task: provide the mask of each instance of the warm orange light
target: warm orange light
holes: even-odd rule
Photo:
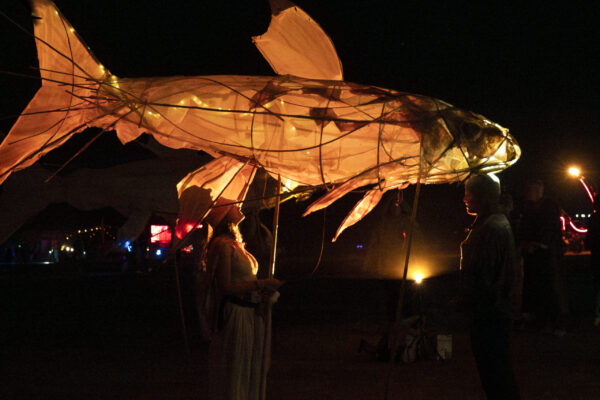
[[[573,166],[568,169],[568,172],[571,176],[578,177],[580,176],[581,172],[579,168]]]
[[[420,274],[416,274],[415,277],[415,281],[417,284],[421,284],[423,279],[423,276]]]

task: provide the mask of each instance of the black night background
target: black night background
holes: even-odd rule
[[[577,165],[594,189],[600,184],[599,150],[600,102],[599,5],[593,2],[563,2],[381,1],[301,0],[297,2],[331,37],[343,66],[345,80],[434,97],[479,114],[509,129],[522,148],[521,160],[499,175],[505,190],[512,195],[517,209],[522,203],[526,183],[533,179],[543,179],[547,191],[570,216],[591,214],[593,208],[580,184],[566,173],[568,166]],[[102,63],[115,75],[127,78],[182,75],[273,75],[271,68],[252,43],[251,37],[265,33],[271,17],[268,0],[188,1],[55,0],[57,6]],[[380,278],[366,272],[362,259],[372,230],[386,215],[377,210],[342,234],[337,243],[329,243],[337,227],[362,194],[352,192],[329,208],[324,219],[322,212],[301,218],[310,201],[282,203],[280,225],[281,257],[289,262],[280,273],[308,292],[288,304],[282,295],[282,307],[303,304],[303,318],[310,319],[310,311],[323,298],[342,308],[342,300],[351,304],[357,314],[369,314],[369,306],[352,299],[354,286],[346,282],[329,291],[323,282],[310,286],[311,274],[324,241],[323,259],[316,278]],[[73,291],[73,297],[82,300],[88,287],[90,296],[107,296],[107,306],[93,309],[105,324],[122,323],[126,332],[120,336],[106,327],[106,344],[100,335],[77,323],[93,323],[87,312],[70,305],[57,319],[72,328],[51,328],[54,339],[42,340],[29,331],[21,341],[9,333],[2,338],[5,343],[38,350],[17,350],[25,354],[19,363],[16,352],[7,351],[13,366],[6,376],[28,372],[40,352],[61,359],[43,346],[53,346],[68,329],[81,329],[96,340],[86,354],[102,366],[82,379],[89,385],[101,386],[102,379],[114,383],[120,380],[105,372],[119,363],[99,353],[110,353],[114,343],[155,328],[161,318],[166,317],[170,328],[150,334],[152,346],[164,340],[185,359],[172,283],[163,285],[147,279],[146,284],[159,294],[149,302],[158,308],[156,316],[145,315],[139,327],[129,319],[145,300],[130,304],[111,321],[111,307],[119,308],[116,292],[109,286],[133,287],[131,281],[105,281],[100,288],[87,279],[83,282],[60,281],[56,290]],[[27,1],[0,0],[0,21],[0,141],[40,86],[34,39],[14,25],[9,18],[31,33],[32,27]],[[532,383],[526,398],[568,398],[568,385],[581,389],[582,400],[597,392],[600,380],[598,331],[561,339],[581,342],[564,347],[553,339],[527,337],[520,342],[521,348],[537,343],[548,348],[519,367],[525,380],[552,382],[556,376],[580,367],[586,371],[568,376],[571,381],[554,384],[555,396]],[[472,218],[464,212],[462,184],[423,186],[418,211],[418,254],[430,253],[447,263],[443,272],[456,272],[458,247]],[[136,359],[157,364],[143,368],[144,380],[127,370],[119,388],[98,390],[98,398],[114,398],[140,391],[128,398],[193,398],[190,387],[199,387],[185,361],[178,361],[164,349],[156,351],[158,362],[148,355],[155,350],[138,345],[146,353]],[[38,317],[28,308],[37,301],[66,305],[70,301],[37,281],[38,296],[28,295],[29,304],[10,300],[9,320],[24,312],[26,322],[9,325],[17,332],[46,329],[52,318]],[[120,147],[113,134],[108,134],[75,160],[72,167],[103,167],[143,156]],[[280,387],[317,379],[317,372],[307,373],[317,361],[316,350],[307,345],[306,364],[289,373],[302,378],[273,374]],[[318,334],[287,316],[281,323],[282,330],[318,346]],[[175,392],[137,387],[159,375],[162,361],[178,370],[165,372],[164,385],[178,385]],[[359,336],[378,336],[376,328],[364,328],[345,340],[356,340],[339,351],[344,355],[322,350],[333,358],[352,357]],[[47,382],[39,385],[53,398],[74,389],[76,384],[55,372],[50,375],[63,384],[58,389]],[[371,392],[365,389],[355,398],[382,398],[384,367],[370,364],[379,371]],[[2,278],[5,292],[18,297],[18,290],[30,291],[21,277],[16,284],[6,272]],[[344,398],[341,381],[345,379],[339,372],[338,382],[316,385],[331,398]],[[56,155],[59,164],[93,136],[87,131],[68,150]],[[474,366],[462,367],[455,358],[455,372],[474,375],[469,378],[478,391]],[[448,398],[482,398],[480,392],[462,392],[452,389]],[[58,347],[70,348],[69,338],[83,348],[85,341],[70,332]],[[420,366],[405,375],[417,382],[430,366]],[[551,365],[548,374],[527,372],[537,362]],[[442,391],[445,385],[462,385],[442,380],[434,384],[430,375],[423,382]],[[281,354],[291,354],[292,339],[279,339]],[[44,398],[42,390],[28,389],[22,398]],[[327,361],[318,371],[345,369],[342,365]],[[404,201],[412,206],[414,187],[404,189]],[[374,305],[386,303],[383,295],[366,295]],[[298,390],[298,398],[317,398],[309,389]],[[68,358],[73,365],[83,365],[71,348]],[[315,312],[323,322],[328,312],[346,314],[339,310]],[[274,347],[274,365],[285,365]],[[44,372],[34,368],[33,376],[44,382]],[[170,298],[172,309],[156,299],[161,296]],[[271,224],[272,212],[264,212],[265,225]],[[77,389],[73,393],[89,395],[92,389]],[[574,314],[587,316],[588,304]],[[379,290],[373,282],[360,290]],[[282,388],[273,390],[275,396],[289,393]],[[149,296],[137,287],[139,299]],[[197,367],[198,349],[191,363]],[[128,368],[137,368],[136,362],[128,361]],[[572,304],[587,298],[574,296]],[[454,343],[458,358],[461,343]],[[386,311],[379,309],[373,315],[385,315]],[[433,392],[422,390],[423,399]],[[432,370],[444,375],[439,365]]]

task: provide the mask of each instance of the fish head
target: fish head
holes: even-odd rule
[[[509,130],[489,120],[483,116],[469,111],[461,110],[453,107],[449,107],[439,112],[439,121],[442,125],[442,131],[446,131],[452,139],[446,148],[437,152],[439,158],[427,160],[432,167],[429,172],[428,179],[431,183],[455,181],[464,179],[472,172],[492,173],[502,171],[515,163],[521,155],[521,150],[515,138],[510,134]],[[424,148],[428,139],[424,136]],[[435,136],[439,136],[439,131]]]

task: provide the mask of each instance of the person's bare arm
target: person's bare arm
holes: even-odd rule
[[[233,252],[233,243],[226,241],[217,242],[218,260],[216,268],[216,278],[218,287],[223,295],[242,296],[253,291],[260,291],[264,290],[275,291],[283,283],[275,278],[240,282],[231,282],[231,260]]]

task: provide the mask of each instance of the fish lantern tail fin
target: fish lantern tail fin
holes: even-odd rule
[[[98,89],[102,85],[118,86],[110,72],[103,67],[79,37],[75,30],[52,2],[47,0],[32,0],[31,5],[34,18],[34,31],[39,63],[39,68],[42,85],[20,116],[0,146],[0,184],[13,172],[30,166],[45,154],[66,142],[72,135],[85,129],[96,114],[94,104]]]
[[[34,32],[39,63],[39,68],[43,86],[62,86],[66,85],[91,86],[110,77],[110,73],[96,58],[71,25],[61,13],[53,2],[46,0],[31,0],[34,19]]]

